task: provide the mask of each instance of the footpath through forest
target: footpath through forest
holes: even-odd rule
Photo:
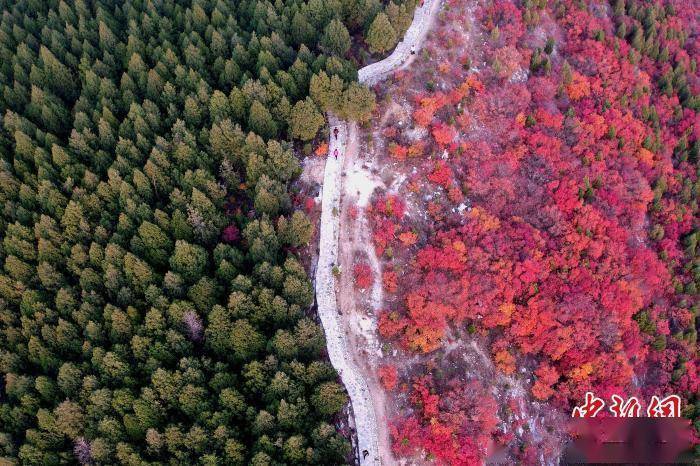
[[[336,267],[338,263],[338,250],[341,186],[341,172],[348,145],[356,145],[357,141],[348,141],[349,137],[357,138],[358,131],[348,132],[348,124],[329,115],[330,135],[329,150],[324,173],[319,242],[319,254],[315,283],[319,317],[325,332],[329,357],[332,364],[338,372],[349,394],[355,423],[360,464],[381,464],[378,436],[378,428],[373,399],[375,395],[370,390],[365,377],[353,361],[348,350],[348,345],[336,299]],[[439,8],[440,0],[426,0],[415,10],[414,19],[403,39],[389,57],[360,69],[358,75],[360,82],[369,85],[375,84],[394,71],[409,66],[415,56],[411,52],[417,53]],[[338,128],[337,139],[334,133],[334,128]]]

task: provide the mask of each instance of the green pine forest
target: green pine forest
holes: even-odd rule
[[[294,181],[301,172],[299,158],[326,134],[324,112],[332,111],[344,118],[365,121],[374,107],[374,95],[356,82],[357,69],[372,53],[388,51],[409,25],[415,1],[343,0],[131,0],[1,0],[0,37],[0,434],[0,465],[118,464],[185,464],[222,465],[343,464],[353,460],[349,440],[338,432],[335,424],[348,398],[327,358],[323,333],[313,313],[313,288],[299,257],[313,235],[312,223],[293,203]]]

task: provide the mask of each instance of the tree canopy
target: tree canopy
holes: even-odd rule
[[[348,461],[349,443],[333,425],[347,398],[325,356],[323,333],[309,312],[314,293],[297,253],[309,243],[314,227],[301,211],[295,211],[290,185],[300,173],[294,139],[312,140],[324,123],[322,112],[330,109],[360,119],[374,103],[371,91],[358,85],[350,45],[384,7],[375,0],[191,1],[0,1],[0,389],[0,464],[339,464]],[[333,94],[320,99],[309,88],[321,78]]]

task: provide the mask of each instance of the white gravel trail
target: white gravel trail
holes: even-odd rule
[[[382,80],[389,74],[398,69],[402,69],[408,66],[414,60],[410,53],[412,48],[417,54],[425,38],[435,15],[438,11],[440,6],[440,0],[425,0],[424,4],[416,8],[412,23],[406,32],[402,41],[398,43],[396,47],[390,56],[378,62],[366,66],[358,70],[358,79],[360,82],[371,86]]]
[[[340,172],[343,165],[348,134],[347,124],[329,115],[329,123],[332,128],[338,128],[337,141],[331,129],[328,155],[325,167],[322,196],[322,212],[320,224],[319,254],[315,283],[319,317],[325,332],[329,357],[332,364],[338,372],[349,394],[357,433],[359,461],[360,465],[374,465],[381,464],[377,428],[377,423],[371,394],[364,376],[354,363],[348,351],[345,333],[341,324],[337,306],[333,268],[337,264],[339,231],[341,181]],[[360,69],[358,73],[360,83],[371,85],[376,83],[398,68],[408,66],[412,60],[411,50],[418,51],[435,14],[439,9],[440,0],[425,0],[424,4],[416,8],[413,21],[402,40],[388,58]],[[338,157],[333,156],[337,148]],[[343,273],[351,273],[349,269]]]

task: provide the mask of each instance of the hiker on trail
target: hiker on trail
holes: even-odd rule
[[[337,147],[334,151],[334,156],[336,160],[338,157],[338,150]]]
[[[415,45],[413,45],[410,50],[410,52],[413,56],[415,53]]]
[[[333,132],[334,132],[335,139],[337,140],[338,136],[338,133],[339,131],[337,127],[335,127]]]

